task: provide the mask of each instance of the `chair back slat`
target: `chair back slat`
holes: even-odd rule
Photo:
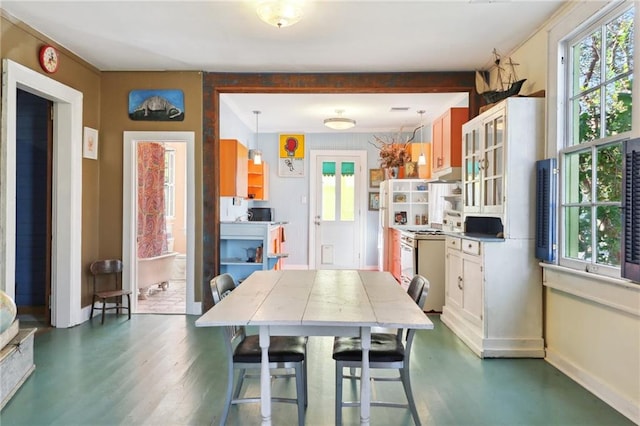
[[[233,277],[228,272],[215,277],[210,281],[210,285],[213,297],[214,306],[231,293],[236,287]],[[236,346],[242,342],[246,336],[245,326],[226,326],[223,327],[225,338],[225,342],[229,355],[232,356]]]

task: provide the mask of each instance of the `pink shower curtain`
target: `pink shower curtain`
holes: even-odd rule
[[[138,258],[146,258],[161,255],[167,251],[167,242],[164,209],[165,205],[164,196],[165,150],[163,144],[152,142],[146,142],[137,144],[138,195],[137,238]]]

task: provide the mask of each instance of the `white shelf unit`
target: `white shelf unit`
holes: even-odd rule
[[[388,200],[389,212],[389,226],[399,227],[403,226],[410,227],[422,226],[427,227],[429,222],[429,188],[427,180],[417,179],[391,179],[388,184],[389,186]]]

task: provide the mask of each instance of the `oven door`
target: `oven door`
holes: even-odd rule
[[[413,238],[409,237],[408,238],[402,237],[400,246],[401,250],[400,258],[401,274],[401,286],[406,290],[407,290],[411,281],[416,273],[416,253]]]

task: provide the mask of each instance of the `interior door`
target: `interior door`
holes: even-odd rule
[[[52,129],[51,112],[52,102],[22,90],[17,90],[16,141],[16,262],[15,266],[16,300],[19,314],[29,314],[47,325],[51,324],[49,301],[51,289],[51,192],[52,152]]]
[[[360,267],[361,259],[361,223],[362,219],[361,194],[362,189],[361,185],[362,161],[360,155],[339,155],[318,155],[315,159],[315,185],[313,189],[315,197],[315,208],[313,213],[313,228],[315,247],[314,263],[316,269],[356,269]]]

